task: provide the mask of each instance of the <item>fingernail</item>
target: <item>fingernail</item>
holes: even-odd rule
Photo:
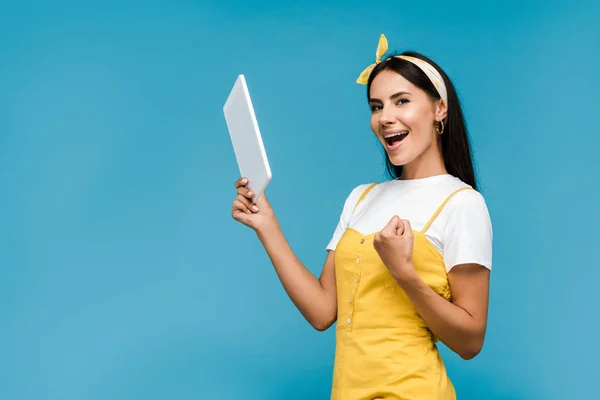
[[[252,205],[252,210],[256,212],[260,211],[259,210],[257,206],[255,204],[253,207]]]
[[[243,178],[245,179],[242,179],[242,183],[247,183],[247,179]]]
[[[254,193],[251,191],[249,191],[248,194],[248,196],[252,197],[253,195],[254,197]]]

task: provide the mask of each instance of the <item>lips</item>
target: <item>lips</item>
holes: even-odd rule
[[[403,140],[408,136],[408,132],[409,131],[405,130],[404,131],[400,131],[385,133],[384,135],[384,139],[386,143],[389,150],[394,150],[398,148]]]

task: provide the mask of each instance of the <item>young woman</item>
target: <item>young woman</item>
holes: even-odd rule
[[[287,293],[304,317],[318,330],[326,330],[336,321],[336,348],[331,399],[455,399],[456,395],[436,346],[438,339],[466,360],[475,357],[482,348],[487,324],[489,281],[492,257],[492,227],[485,200],[477,190],[466,126],[455,90],[447,75],[433,61],[417,53],[406,53],[380,60],[387,50],[387,41],[382,34],[376,54],[376,62],[363,71],[357,82],[366,85],[371,114],[371,129],[385,149],[391,179],[382,183],[358,185],[347,197],[339,222],[327,247],[328,252],[322,272],[318,279],[303,266],[287,243],[265,195],[253,206],[251,200],[254,195],[245,186],[246,180],[240,179],[236,184],[238,194],[232,209],[232,217],[254,229],[265,248]]]

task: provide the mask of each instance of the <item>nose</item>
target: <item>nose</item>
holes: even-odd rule
[[[394,122],[393,110],[389,107],[384,106],[379,114],[379,121],[382,126],[393,124]]]

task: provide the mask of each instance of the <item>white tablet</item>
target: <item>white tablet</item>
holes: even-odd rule
[[[262,195],[271,179],[272,175],[253,107],[244,75],[239,75],[224,105],[223,110],[241,177],[245,177],[249,180],[247,187],[255,193],[254,202]]]

